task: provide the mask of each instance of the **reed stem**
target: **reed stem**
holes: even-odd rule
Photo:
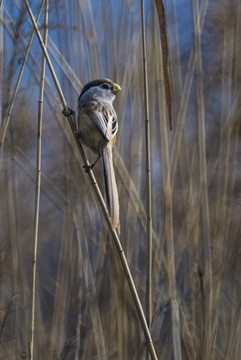
[[[204,331],[203,338],[202,359],[209,359],[209,355],[211,350],[212,330],[212,307],[213,297],[212,274],[212,260],[211,249],[210,226],[209,211],[208,190],[207,175],[206,152],[205,120],[204,95],[203,89],[202,70],[201,45],[201,28],[200,13],[198,7],[198,1],[195,0],[193,10],[194,10],[195,32],[195,54],[197,77],[197,90],[198,112],[199,140],[199,160],[200,182],[201,215],[203,236],[205,260],[204,258],[204,267],[205,271],[204,276],[205,285],[204,314]]]
[[[142,38],[143,60],[144,84],[145,117],[145,134],[146,142],[145,146],[146,154],[146,179],[147,201],[146,205],[147,211],[147,270],[146,293],[146,308],[147,324],[151,330],[152,306],[152,220],[151,187],[151,169],[150,130],[149,102],[148,83],[147,63],[146,52],[146,37],[145,28],[144,5],[144,0],[141,0],[141,10],[142,32]]]
[[[43,104],[44,88],[45,68],[46,60],[43,54],[42,57],[41,73],[40,82],[39,98],[38,107],[38,118],[37,141],[37,147],[36,170],[36,181],[35,204],[34,229],[34,243],[33,256],[32,289],[32,297],[31,316],[30,339],[30,359],[32,360],[34,357],[34,343],[35,321],[36,283],[36,272],[37,258],[38,238],[39,218],[40,196],[41,174],[41,152],[42,130]],[[44,41],[44,45],[47,46],[48,28],[47,30],[48,20],[48,0],[45,0],[44,35],[43,34]]]

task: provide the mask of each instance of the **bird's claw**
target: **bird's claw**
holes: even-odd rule
[[[87,173],[91,170],[93,169],[94,165],[92,164],[90,165],[84,165],[83,168],[84,168],[86,173]]]
[[[75,113],[72,109],[69,108],[65,109],[67,108],[63,109],[62,114],[67,117],[67,116],[72,115],[76,114]]]
[[[80,131],[76,130],[75,132],[74,130],[74,136],[75,138],[79,138],[80,136]]]

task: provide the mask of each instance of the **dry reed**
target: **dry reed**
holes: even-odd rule
[[[241,66],[240,20],[241,10],[239,1],[195,0],[185,1],[163,1],[165,7],[173,112],[173,131],[169,132],[159,21],[154,0],[145,2],[146,49],[151,127],[152,209],[153,258],[152,263],[152,298],[153,310],[151,333],[158,359],[178,359],[239,360],[240,354],[240,199],[240,93]],[[34,354],[37,359],[145,359],[146,344],[130,291],[119,263],[118,253],[112,242],[94,191],[90,189],[89,178],[84,174],[78,148],[67,123],[60,112],[61,104],[48,69],[46,67],[42,139],[42,165],[38,252],[36,274],[36,304]],[[115,0],[70,2],[59,1],[50,2],[48,52],[69,106],[74,109],[81,85],[95,77],[106,76],[121,84],[123,89],[115,103],[120,125],[114,155],[121,209],[122,243],[142,305],[146,302],[146,270],[147,266],[146,235],[145,122],[143,65],[141,43],[141,2]],[[2,150],[0,177],[1,200],[0,215],[0,358],[7,359],[28,358],[29,320],[31,313],[31,282],[34,224],[36,137],[37,106],[42,54],[38,40],[34,37],[12,110]],[[3,17],[3,42],[2,105],[3,119],[6,119],[16,83],[32,30],[24,3],[10,0],[2,3]],[[94,171],[102,190],[102,174],[99,163]],[[38,13],[41,1],[32,2],[34,13]]]
[[[36,182],[35,205],[34,226],[33,249],[33,261],[32,284],[32,296],[31,309],[30,332],[30,353],[29,355],[31,360],[35,359],[34,358],[34,350],[35,316],[36,290],[36,276],[37,258],[38,240],[39,220],[40,198],[41,176],[41,160],[42,152],[41,154],[42,136],[43,108],[44,88],[44,84],[46,61],[44,55],[42,55],[42,59],[39,91],[38,112],[37,140],[37,146],[36,169]],[[45,9],[43,41],[45,47],[47,47],[48,29],[48,0],[45,0]],[[32,36],[31,36],[29,44],[30,46],[32,40]],[[29,49],[28,46],[26,54],[28,53]],[[24,56],[27,58],[27,55]]]

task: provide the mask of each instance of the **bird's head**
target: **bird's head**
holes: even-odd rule
[[[105,78],[101,78],[103,79],[97,79],[90,82],[84,85],[80,94],[79,99],[83,97],[84,96],[89,96],[93,98],[100,99],[104,101],[113,102],[115,95],[116,94],[121,90],[120,86],[109,79]]]

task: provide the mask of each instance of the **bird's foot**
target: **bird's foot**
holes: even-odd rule
[[[65,107],[62,112],[63,115],[67,117],[67,116],[71,115],[75,115],[75,113],[72,109],[68,108],[66,109]]]
[[[84,165],[83,168],[84,168],[86,173],[87,173],[91,170],[93,169],[94,165],[95,164],[92,164],[88,165]]]
[[[79,138],[81,134],[82,133],[78,130],[74,131],[74,136],[75,138]]]

